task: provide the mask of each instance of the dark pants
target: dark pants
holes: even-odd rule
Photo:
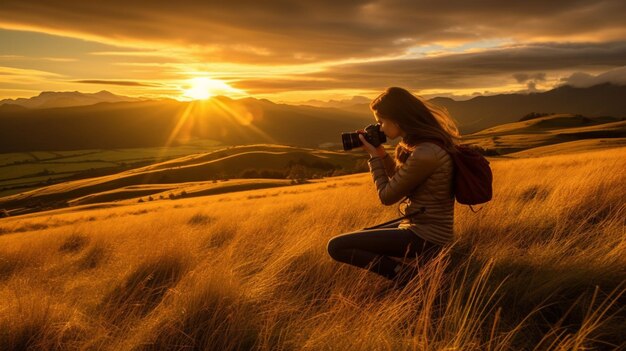
[[[358,231],[339,235],[330,239],[327,247],[329,255],[337,261],[363,268],[392,280],[398,276],[397,268],[404,269],[400,263],[388,257],[411,258],[417,258],[420,263],[430,259],[437,255],[442,247],[436,244],[423,240],[410,230],[405,228],[381,228]]]

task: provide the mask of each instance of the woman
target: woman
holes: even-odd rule
[[[381,130],[389,139],[402,138],[395,150],[395,162],[386,152],[382,146],[375,147],[366,141],[361,130],[359,137],[363,144],[362,148],[371,155],[368,164],[381,202],[385,205],[393,205],[408,196],[407,213],[420,212],[414,216],[404,220],[396,227],[364,230],[340,235],[332,238],[328,243],[328,252],[333,259],[375,272],[404,286],[411,277],[412,267],[390,257],[404,258],[417,256],[420,263],[437,255],[444,245],[453,241],[454,199],[452,188],[453,162],[449,154],[461,138],[454,122],[445,110],[432,104],[402,88],[390,87],[371,102],[370,107]]]

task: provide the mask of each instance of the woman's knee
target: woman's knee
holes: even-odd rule
[[[336,260],[339,256],[339,252],[344,248],[342,244],[342,240],[341,236],[335,236],[328,241],[327,246],[327,251],[330,256]]]

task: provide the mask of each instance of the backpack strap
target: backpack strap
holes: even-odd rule
[[[378,228],[386,226],[400,221],[407,218],[420,214],[424,213],[426,210],[426,208],[422,206],[419,210],[405,215],[403,216],[390,221],[379,224],[371,227],[363,228],[363,230],[375,229]]]

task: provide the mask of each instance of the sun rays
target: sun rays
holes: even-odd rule
[[[251,108],[245,104],[233,100],[233,103],[226,103],[217,98],[209,98],[211,99],[192,101],[186,104],[179,114],[176,124],[167,139],[165,146],[167,148],[178,142],[185,142],[193,139],[196,130],[207,131],[214,130],[215,134],[221,136],[226,136],[223,134],[242,135],[252,134],[260,137],[268,143],[277,143],[271,136],[255,125],[255,121],[260,121],[263,117],[263,110]],[[222,123],[215,123],[219,120]],[[222,124],[227,122],[227,126]]]

